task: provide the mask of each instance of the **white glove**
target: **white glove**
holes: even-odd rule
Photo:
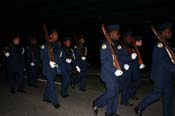
[[[55,63],[56,62],[51,61],[50,60],[49,64],[51,68],[54,68],[59,66]]]
[[[76,69],[80,74],[81,70],[79,66],[76,66]]]
[[[142,63],[139,67],[139,69],[144,69],[145,67],[144,63],[143,65]]]
[[[85,61],[87,59],[85,58],[87,57],[83,56],[82,55],[81,60]]]
[[[135,60],[137,58],[137,54],[136,53],[132,53],[131,56],[132,60]]]
[[[125,70],[129,70],[130,66],[127,64],[125,64],[124,67]]]
[[[35,66],[35,63],[33,62],[30,63],[31,66]]]
[[[43,49],[46,47],[43,45],[41,45],[40,48]]]
[[[8,53],[7,51],[5,54],[6,57],[9,57],[10,55],[9,51]]]
[[[119,76],[123,75],[123,72],[120,70],[116,70],[115,75],[115,76]]]
[[[72,61],[72,59],[68,58],[65,60],[67,61],[65,62],[70,64]]]

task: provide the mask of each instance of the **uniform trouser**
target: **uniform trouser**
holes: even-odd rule
[[[131,80],[131,76],[129,70],[128,72],[124,72],[126,73],[120,78],[121,80],[120,79],[120,84],[121,98],[121,103],[127,105],[129,101],[130,97],[130,92],[129,92]]]
[[[131,74],[131,80],[129,89],[130,97],[132,97],[136,96],[137,91],[141,84],[140,73],[140,71],[136,69],[137,70],[133,70]]]
[[[78,76],[75,78],[73,83],[76,85],[79,83],[80,89],[85,89],[86,87],[87,80],[86,79],[86,73],[88,72],[83,71],[81,72],[80,72]]]
[[[16,88],[16,84],[19,90],[23,90],[24,86],[24,78],[23,71],[19,72],[21,71],[15,72],[13,72],[9,71],[8,74],[9,80],[10,90],[14,90]]]
[[[61,89],[61,95],[65,96],[68,95],[68,89],[70,82],[71,75],[71,71],[67,72],[64,72],[63,75]]]
[[[109,76],[105,77],[106,78],[101,80],[104,82],[104,83],[106,87],[106,91],[98,98],[95,101],[96,106],[101,108],[105,106],[106,105],[107,105],[107,109],[106,112],[112,113],[116,113],[117,109],[118,102],[119,88],[118,84],[117,79],[111,79],[115,77],[107,77]]]
[[[78,85],[79,84],[80,89],[86,89],[87,81],[86,77],[87,79],[87,62],[86,61],[82,61],[78,63],[81,69],[81,71],[77,77],[75,79],[74,77],[73,83],[74,85]]]
[[[52,102],[52,104],[55,104],[53,105],[58,104],[58,101],[56,93],[56,89],[54,81],[55,81],[56,75],[57,74],[49,74],[46,76],[47,82],[44,93],[43,98],[45,100],[51,100]]]
[[[162,97],[163,97],[163,112],[164,116],[173,116],[173,82],[169,84],[164,88],[162,90],[161,88],[155,85],[153,90],[148,96],[144,98],[138,106],[138,109],[142,111],[143,111],[149,106],[158,100]]]
[[[37,86],[37,67],[33,66],[35,67],[30,67],[29,76],[28,81],[29,85],[35,86],[36,84]]]

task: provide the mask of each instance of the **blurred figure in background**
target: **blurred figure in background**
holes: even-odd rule
[[[29,73],[28,76],[28,84],[29,86],[37,88],[38,87],[37,82],[38,77],[36,76],[38,76],[38,72],[36,71],[39,71],[40,63],[40,49],[38,45],[37,44],[37,39],[34,37],[32,37],[30,41],[30,45],[31,46],[27,47],[27,55],[26,53],[27,57],[27,64]]]
[[[73,75],[73,70],[74,68],[72,67],[75,67],[76,70],[79,74],[81,71],[81,70],[79,66],[77,65],[76,64],[76,60],[74,52],[72,48],[71,47],[71,37],[65,37],[64,40],[64,46],[62,50],[63,51],[63,55],[62,70],[62,76],[63,74],[62,82],[61,95],[64,99],[65,98],[69,96],[68,92],[68,88],[71,81],[71,78],[73,78],[72,75],[73,77],[72,73]]]
[[[86,87],[87,81],[86,83],[87,73],[87,64],[88,66],[87,61],[87,48],[85,44],[85,38],[82,36],[81,36],[78,44],[80,45],[75,46],[75,52],[76,62],[78,66],[79,66],[81,70],[80,72],[73,82],[72,86],[73,88],[77,85],[79,84],[79,88],[80,90],[85,92],[86,91]]]
[[[25,50],[20,44],[20,38],[19,36],[15,36],[12,40],[12,43],[7,50],[6,52],[5,50],[5,55],[7,59],[7,63],[8,79],[10,87],[10,91],[13,95],[14,94],[16,90],[16,85],[17,87],[17,91],[20,92],[24,93],[25,92],[24,89],[24,56]]]

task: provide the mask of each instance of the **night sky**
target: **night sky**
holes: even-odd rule
[[[75,31],[78,35],[83,34],[87,40],[87,44],[89,49],[89,56],[91,62],[95,62],[99,60],[99,49],[100,45],[104,40],[100,27],[101,23],[110,24],[117,23],[121,25],[121,33],[128,30],[132,30],[136,35],[144,35],[144,47],[141,49],[144,61],[148,64],[150,64],[151,58],[152,47],[156,41],[155,37],[150,30],[148,22],[155,25],[164,21],[170,21],[175,22],[175,16],[173,12],[175,9],[175,2],[167,0],[154,0],[150,1],[134,0],[115,0],[115,2],[110,0],[65,0],[63,1],[53,0],[7,0],[5,1],[1,1],[0,8],[1,18],[0,23],[0,27],[1,31],[0,33],[1,45],[7,43],[9,39],[12,35],[17,33],[22,36],[23,43],[27,44],[27,37],[31,35],[35,36],[39,39],[41,44],[44,40],[43,37],[43,33],[42,24],[46,22],[48,29],[55,28],[55,27],[59,30],[60,39],[64,36],[71,35]]]

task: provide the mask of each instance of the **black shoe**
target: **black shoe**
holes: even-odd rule
[[[11,90],[10,92],[11,94],[15,94],[15,90]]]
[[[18,89],[17,92],[24,93],[26,93],[26,91]]]
[[[74,90],[75,89],[75,85],[73,84],[71,84],[71,86]]]
[[[129,103],[128,102],[128,106],[133,107],[133,104]]]
[[[128,104],[121,103],[121,105],[123,105],[127,107],[133,107],[133,104],[127,103]]]
[[[134,109],[137,116],[142,116],[142,111],[137,108],[139,107],[135,107]]]
[[[98,114],[98,108],[95,104],[95,102],[94,102],[92,107],[94,115],[97,116]]]
[[[86,89],[80,89],[80,91],[86,92]]]
[[[106,112],[105,111],[105,116],[112,116],[112,113]]]
[[[130,98],[134,100],[136,101],[140,100],[139,99],[137,96],[134,96]]]
[[[66,95],[60,95],[64,98],[67,98],[71,95],[68,94]]]
[[[43,99],[44,102],[51,103],[51,100],[49,100]]]
[[[61,107],[60,104],[56,104],[52,106],[56,107],[54,108],[57,109]]]
[[[120,115],[113,113],[109,116],[120,116]]]

